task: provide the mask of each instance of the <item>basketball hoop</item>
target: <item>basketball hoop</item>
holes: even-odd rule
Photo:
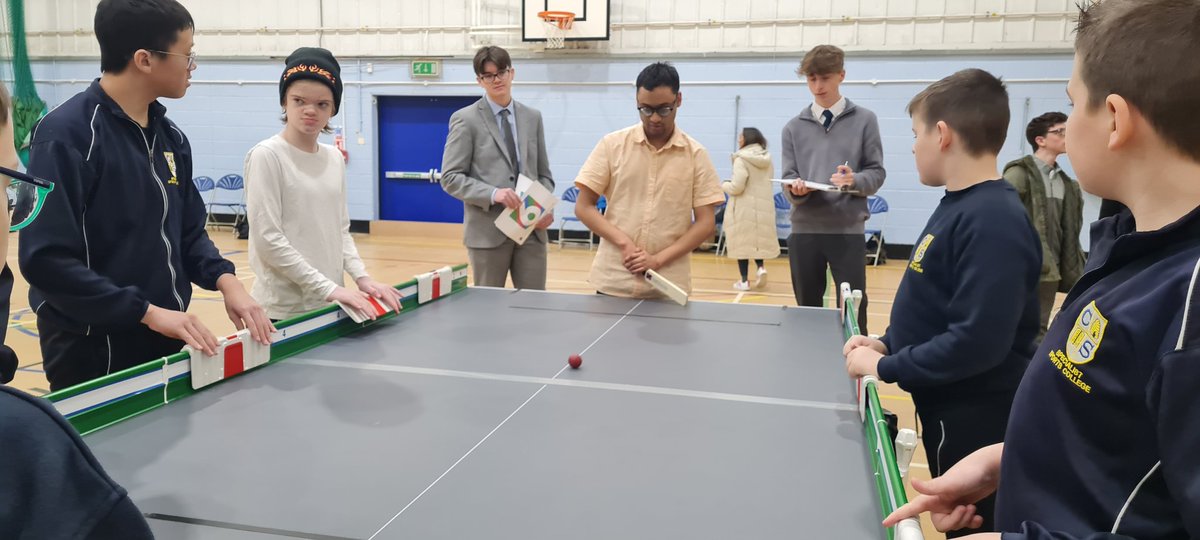
[[[571,12],[559,11],[543,11],[538,13],[538,17],[542,19],[545,23],[546,43],[545,47],[548,49],[561,49],[565,47],[565,39],[566,31],[571,29],[575,18],[575,14]]]

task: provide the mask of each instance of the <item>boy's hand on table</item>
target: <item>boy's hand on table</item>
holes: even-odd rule
[[[852,350],[861,347],[868,347],[886,356],[889,352],[886,346],[881,340],[861,335],[857,335],[850,338],[846,343],[843,350],[843,355],[848,356]]]
[[[853,349],[846,357],[846,366],[849,376],[853,378],[868,376],[878,377],[878,365],[884,354],[870,347],[863,346]]]
[[[163,308],[150,304],[141,322],[154,331],[167,337],[181,340],[194,349],[201,351],[210,356],[215,355],[218,344],[215,335],[194,315],[182,312]]]

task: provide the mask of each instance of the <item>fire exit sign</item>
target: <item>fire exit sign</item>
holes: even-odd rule
[[[414,78],[435,78],[440,76],[441,72],[441,60],[414,60],[411,64],[411,76]]]

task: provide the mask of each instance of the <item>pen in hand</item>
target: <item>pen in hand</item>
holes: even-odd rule
[[[839,186],[839,190],[844,191],[849,191],[849,185],[842,185],[844,186]],[[843,169],[839,168],[839,175],[844,177],[845,173]],[[848,167],[848,160],[844,162],[843,167]]]

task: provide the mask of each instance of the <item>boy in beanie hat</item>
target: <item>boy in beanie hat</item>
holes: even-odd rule
[[[318,141],[320,133],[329,131],[329,121],[339,110],[343,86],[338,62],[327,49],[306,47],[295,50],[287,59],[279,84],[284,130],[250,149],[245,159],[247,212],[255,230],[249,241],[249,261],[257,277],[251,295],[264,306],[270,319],[279,320],[294,317],[338,301],[366,313],[374,314],[368,298],[373,296],[399,312],[401,299],[397,290],[369,277],[350,234],[346,197],[345,162],[338,148]],[[345,287],[344,273],[349,273],[357,286],[357,291]]]
[[[176,0],[102,0],[97,7],[94,24],[101,54],[102,77],[43,117],[32,136],[28,173],[56,182],[54,197],[48,197],[38,220],[22,230],[19,257],[20,267],[30,286],[30,305],[35,307],[43,359],[51,390],[58,390],[178,352],[186,344],[213,355],[218,347],[215,335],[188,310],[193,284],[222,293],[228,315],[238,329],[248,328],[255,341],[268,345],[273,328],[262,308],[252,299],[234,273],[235,265],[221,256],[206,233],[206,205],[192,182],[193,160],[189,142],[177,125],[168,119],[159,98],[183,98],[195,63],[192,17]]]
[[[333,117],[338,114],[343,91],[343,85],[340,74],[340,65],[331,52],[323,48],[309,47],[302,47],[295,50],[285,61],[285,69],[279,83],[280,105],[285,106],[286,91],[290,84],[299,80],[314,80],[329,87],[332,93]]]
[[[544,290],[546,285],[547,251],[547,229],[553,222],[553,214],[548,212],[537,224],[536,231],[520,246],[498,229],[494,222],[504,209],[517,209],[522,203],[515,190],[520,174],[540,183],[553,193],[554,185],[547,154],[541,112],[514,100],[512,96],[512,84],[515,73],[509,53],[498,46],[484,46],[477,51],[473,64],[479,86],[485,90],[485,96],[475,103],[457,111],[451,117],[443,156],[441,185],[446,192],[464,203],[464,243],[467,248],[475,285],[505,287],[510,273],[514,288]]]

